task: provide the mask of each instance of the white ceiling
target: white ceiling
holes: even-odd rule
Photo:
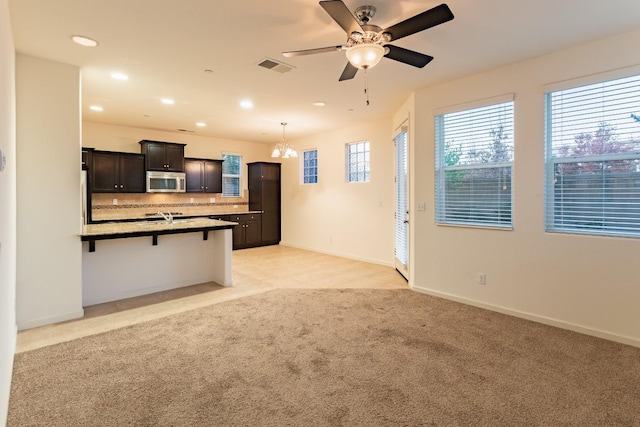
[[[365,104],[363,71],[352,80],[337,82],[346,62],[344,51],[284,59],[280,52],[336,45],[346,42],[346,34],[314,0],[181,0],[9,0],[16,51],[81,67],[84,120],[176,132],[183,128],[201,135],[239,140],[273,143],[282,135],[281,121],[288,122],[287,139],[391,116],[412,91],[439,81],[449,80],[610,35],[626,32],[640,27],[640,0],[450,0],[446,2],[455,16],[454,20],[392,43],[436,58],[422,70],[386,58],[368,73],[370,105]],[[343,0],[350,10],[365,4],[376,6],[378,12],[371,22],[384,28],[440,4],[434,0]],[[295,67],[290,72],[282,74],[256,66],[267,57]],[[71,42],[70,35],[83,35],[99,40],[99,47],[85,48]],[[130,79],[124,83],[109,77],[114,70],[126,73]],[[256,104],[252,110],[241,110],[239,100],[249,98]],[[169,106],[159,103],[162,97],[174,98],[176,105]],[[95,104],[105,107],[103,112],[96,113],[87,108]],[[326,101],[327,107],[314,107],[313,101]],[[196,128],[196,121],[206,122],[206,128]]]

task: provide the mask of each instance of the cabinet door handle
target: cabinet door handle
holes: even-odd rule
[[[123,188],[123,185],[121,183],[120,188]]]
[[[117,190],[118,186],[117,183],[116,185],[115,183],[114,188],[116,188]]]

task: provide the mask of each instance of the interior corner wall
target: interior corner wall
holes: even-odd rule
[[[415,247],[415,289],[471,304],[618,341],[640,346],[640,268],[640,239],[587,236],[545,232],[543,219],[544,167],[544,87],[550,84],[640,64],[640,50],[632,48],[640,37],[640,29],[633,32],[596,41],[464,78],[428,87],[416,92],[416,137],[413,143],[414,200],[427,202],[430,208],[415,215],[411,234]],[[515,92],[513,231],[436,225],[434,208],[434,109]],[[478,273],[486,273],[486,285],[478,285]]]
[[[282,244],[290,246],[385,265],[393,266],[394,240],[394,165],[393,132],[391,119],[384,119],[290,141],[295,145],[299,158],[282,159]],[[345,168],[345,147],[348,142],[370,141],[370,183],[347,183]],[[300,175],[303,152],[312,149],[318,149],[318,184],[302,184]]]
[[[83,316],[81,273],[81,210],[80,171],[81,167],[80,74],[78,67],[29,56],[18,53],[16,60],[17,211],[17,329],[24,329]]]
[[[5,425],[7,417],[9,397],[16,340],[16,314],[15,310],[16,266],[16,143],[15,130],[15,50],[9,14],[8,0],[0,0],[0,152],[0,162],[7,161],[4,170],[0,170],[0,425]]]

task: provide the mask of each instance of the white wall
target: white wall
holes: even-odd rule
[[[415,245],[414,278],[411,283],[417,289],[483,306],[640,346],[640,239],[596,237],[545,233],[543,221],[543,176],[544,146],[543,95],[545,85],[588,75],[640,64],[640,50],[634,48],[640,38],[639,30],[457,80],[422,89],[416,93],[416,134],[413,143],[414,202],[425,201],[430,208],[425,212],[415,212],[411,237]],[[434,204],[434,109],[486,98],[511,92],[515,93],[514,231],[500,231],[457,227],[435,226]],[[478,272],[486,273],[487,285],[477,285]]]
[[[6,168],[0,174],[0,426],[6,423],[13,361],[16,339],[15,291],[16,275],[16,154],[15,129],[15,51],[9,16],[8,0],[0,0],[0,149],[6,159]]]
[[[381,120],[291,141],[300,155],[299,159],[283,159],[282,164],[282,244],[386,265],[393,265],[394,157],[391,120]],[[371,181],[367,183],[347,183],[345,177],[345,144],[359,141],[369,141],[371,153]],[[318,184],[300,184],[300,166],[303,150],[318,149]]]
[[[101,150],[140,153],[140,146],[139,141],[144,139],[187,144],[185,148],[185,157],[221,159],[223,153],[242,155],[244,164],[242,187],[247,190],[247,170],[246,163],[258,161],[271,161],[270,156],[272,146],[263,144],[206,137],[193,134],[187,134],[129,127],[103,124],[94,122],[83,121],[83,146]]]
[[[17,135],[17,321],[19,330],[83,316],[81,299],[81,242],[78,234],[80,230],[80,160],[80,75],[77,67],[19,54],[16,58]]]

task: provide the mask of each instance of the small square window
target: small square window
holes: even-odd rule
[[[351,143],[346,145],[346,156],[347,182],[369,182],[370,178],[370,149],[368,140],[363,142]]]
[[[317,150],[308,150],[303,152],[302,161],[302,182],[305,184],[314,184],[318,183],[318,163]]]

